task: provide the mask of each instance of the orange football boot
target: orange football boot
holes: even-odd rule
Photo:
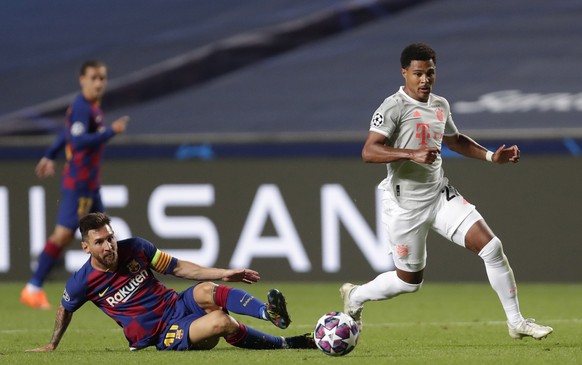
[[[34,292],[29,290],[25,287],[21,292],[20,301],[24,304],[30,307],[37,309],[47,310],[51,308],[51,305],[48,300],[46,294],[44,290]]]

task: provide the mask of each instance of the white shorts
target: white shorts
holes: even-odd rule
[[[466,201],[454,187],[447,185],[432,204],[416,209],[405,209],[396,202],[391,192],[384,191],[382,197],[382,220],[393,255],[396,267],[404,271],[417,272],[423,269],[426,265],[427,252],[426,247],[426,240],[429,230],[433,230],[449,240],[463,247],[465,233],[474,223],[482,218],[473,205]],[[465,232],[453,236],[462,222]]]

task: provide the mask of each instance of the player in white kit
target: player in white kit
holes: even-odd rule
[[[383,273],[364,285],[345,283],[340,289],[344,304],[344,311],[353,317],[362,329],[361,317],[364,302],[389,299],[401,294],[419,291],[423,281],[423,273],[426,263],[426,237],[431,229],[453,242],[474,252],[483,259],[490,284],[497,294],[505,311],[510,337],[517,339],[528,336],[538,339],[544,338],[554,330],[550,327],[536,324],[533,319],[525,319],[520,312],[515,279],[501,243],[472,204],[468,203],[458,191],[449,184],[442,168],[441,147],[443,140],[449,149],[465,156],[500,164],[519,161],[520,153],[517,146],[501,146],[495,152],[489,151],[467,136],[459,132],[452,119],[449,104],[446,99],[431,93],[436,77],[436,54],[430,46],[420,43],[414,43],[405,48],[401,55],[401,62],[404,85],[394,94],[385,99],[373,115],[362,153],[365,162],[387,164],[387,177],[378,185],[382,192],[382,218],[394,259],[394,270]]]

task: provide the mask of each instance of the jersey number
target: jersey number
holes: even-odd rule
[[[458,193],[456,189],[453,187],[449,185],[447,185],[443,190],[444,193],[446,193],[446,197],[447,201],[450,201],[456,197],[457,197]]]

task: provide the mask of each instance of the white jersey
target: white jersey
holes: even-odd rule
[[[398,92],[386,98],[375,112],[370,123],[370,131],[384,135],[387,139],[387,145],[394,148],[403,149],[418,149],[424,146],[441,148],[443,136],[457,135],[458,131],[451,116],[449,102],[444,98],[431,93],[426,103],[415,100],[408,96],[401,87]],[[421,207],[433,201],[447,183],[442,166],[442,159],[440,153],[432,164],[421,164],[408,160],[397,161],[387,164],[387,177],[380,183],[379,188],[390,192],[401,206],[409,208]]]

